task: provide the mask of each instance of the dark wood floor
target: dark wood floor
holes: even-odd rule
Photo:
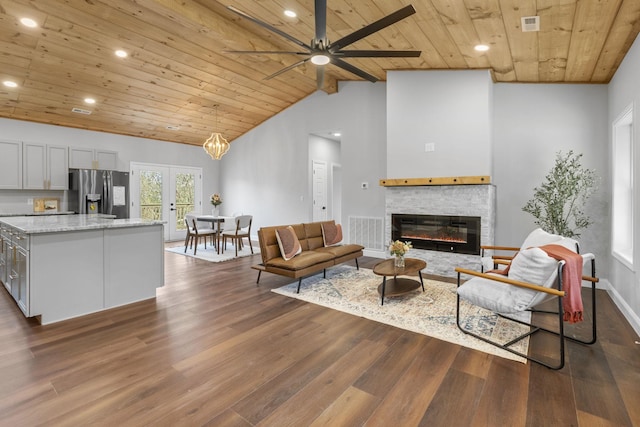
[[[255,286],[256,272],[250,268],[259,256],[214,264],[166,252],[166,284],[156,299],[44,327],[23,317],[6,291],[0,289],[0,426],[200,426],[307,426],[311,425],[354,426],[640,426],[640,346],[633,343],[637,338],[606,293],[599,291],[599,341],[591,347],[568,343],[566,367],[556,372],[534,364],[522,364],[272,293],[270,289],[286,284],[291,280],[264,273],[260,286]],[[379,260],[363,257],[359,265],[370,268]],[[531,351],[544,352],[545,343],[533,341]]]

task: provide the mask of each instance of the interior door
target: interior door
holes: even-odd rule
[[[202,178],[202,172],[200,168],[183,167],[179,166],[131,163],[131,217],[166,221],[164,238],[168,241],[181,240],[185,238],[186,232],[184,217],[185,213],[201,210]]]
[[[313,169],[313,182],[312,186],[313,196],[313,220],[314,222],[327,220],[327,166],[326,162],[314,160],[312,165]]]

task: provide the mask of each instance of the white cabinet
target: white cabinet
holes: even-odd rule
[[[23,147],[23,189],[33,189],[64,190],[68,189],[68,147],[24,142]]]
[[[117,165],[117,152],[107,150],[75,147],[69,147],[69,168],[80,169],[91,169],[114,170],[118,170]]]
[[[0,224],[0,280],[8,291],[11,292],[11,290],[9,286],[8,277],[10,266],[9,254],[11,243],[11,235],[8,227]]]
[[[9,227],[3,226],[1,241],[2,243],[2,261],[0,264],[3,284],[25,315],[29,317],[29,289],[28,264],[29,236],[24,233]]]
[[[8,141],[0,140],[0,189],[22,189],[22,142],[18,141]]]

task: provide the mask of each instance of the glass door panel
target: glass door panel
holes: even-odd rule
[[[191,168],[174,166],[137,163],[131,163],[131,188],[132,208],[131,217],[136,217],[153,220],[161,220],[166,221],[165,228],[165,241],[183,240],[186,235],[186,226],[184,222],[185,214],[191,212],[199,212],[201,208],[202,173],[200,168]]]

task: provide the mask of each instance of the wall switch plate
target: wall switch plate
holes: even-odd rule
[[[361,184],[361,188],[364,189],[368,189],[369,185],[368,182],[362,182]]]
[[[425,152],[431,152],[435,151],[435,143],[426,143],[425,146]]]

